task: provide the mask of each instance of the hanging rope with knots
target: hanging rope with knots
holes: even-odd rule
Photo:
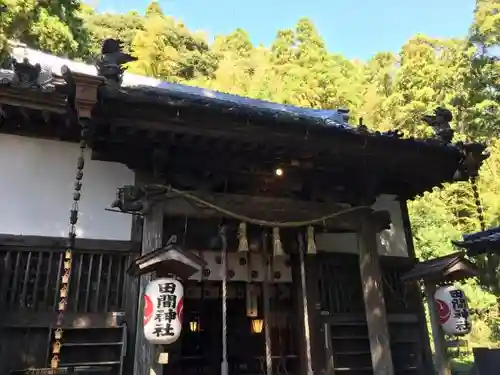
[[[175,188],[171,186],[159,185],[149,185],[144,188],[146,189],[151,188],[158,191],[159,188],[162,192],[161,195],[166,194],[173,194],[194,202],[207,208],[212,209],[228,217],[250,224],[267,227],[290,228],[306,227],[323,223],[329,220],[336,218],[358,211],[367,210],[371,210],[371,206],[360,206],[352,207],[339,211],[334,212],[323,216],[308,220],[302,221],[294,221],[284,222],[270,221],[254,218],[239,214],[196,196],[192,194]],[[151,196],[157,195],[153,193]]]

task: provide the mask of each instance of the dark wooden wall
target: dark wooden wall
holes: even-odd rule
[[[308,294],[310,298],[312,350],[315,373],[320,373],[326,366],[328,359],[328,347],[324,344],[327,338],[330,342],[330,349],[333,355],[333,368],[348,374],[372,374],[372,365],[360,274],[359,273],[359,257],[354,254],[330,253],[320,253],[313,257],[308,257]],[[423,345],[418,312],[420,299],[411,286],[400,281],[400,277],[413,265],[410,259],[397,257],[381,257],[381,263],[383,279],[384,297],[386,304],[393,361],[396,375],[424,374],[422,365]]]
[[[51,329],[55,324],[58,299],[64,259],[64,239],[47,237],[13,236],[1,235],[0,243],[0,373],[4,374],[11,370],[31,367],[48,367],[49,347],[51,340]],[[83,325],[91,329],[108,327],[121,323],[115,319],[111,313],[124,313],[124,321],[131,317],[136,307],[129,308],[135,299],[129,292],[132,281],[125,272],[136,251],[128,241],[113,241],[79,240],[73,254],[72,271],[67,309],[65,314],[64,327],[77,327]]]
[[[222,353],[222,316],[221,283],[216,281],[190,281],[185,284],[187,289],[195,287],[200,293],[186,293],[184,303],[185,311],[183,319],[183,332],[180,340],[169,348],[169,364],[164,368],[164,373],[174,375],[220,374],[220,365]],[[264,330],[260,333],[254,333],[251,329],[251,318],[247,317],[246,304],[246,283],[242,282],[229,282],[227,327],[228,341],[228,360],[231,374],[237,375],[262,373],[265,355],[265,337]],[[272,295],[276,296],[275,289],[279,288],[288,292],[283,294],[286,298],[272,298],[270,307],[271,313],[279,313],[281,321],[271,320],[271,348],[275,373],[283,372],[285,367],[288,374],[297,374],[297,344],[295,334],[296,327],[294,303],[291,293],[292,285],[283,283],[271,285]],[[191,332],[189,326],[191,319],[199,322],[201,328],[200,332]],[[258,317],[263,318],[262,293],[258,303]],[[256,283],[254,287],[261,287],[261,283]],[[277,357],[281,357],[280,364]]]

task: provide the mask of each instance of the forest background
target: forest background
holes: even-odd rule
[[[128,71],[167,80],[282,103],[317,108],[350,108],[353,120],[361,116],[369,127],[379,130],[400,129],[408,136],[427,137],[431,130],[420,119],[439,105],[449,108],[454,114],[455,141],[473,139],[487,142],[491,156],[481,170],[479,189],[488,227],[500,225],[500,63],[498,57],[500,42],[500,0],[477,0],[473,23],[467,38],[439,39],[418,35],[407,41],[398,53],[380,52],[367,61],[350,60],[328,49],[310,20],[301,18],[293,29],[280,30],[270,47],[254,46],[245,30],[239,29],[228,35],[217,36],[210,44],[205,35],[190,30],[181,22],[163,13],[158,3],[152,2],[144,14],[133,12],[123,14],[100,13],[77,0],[0,0],[0,51],[7,52],[7,39],[17,39],[34,48],[75,59],[88,61],[99,54],[100,44],[106,37],[115,37],[124,42],[124,47],[138,58]],[[416,199],[409,204],[417,256],[423,260],[454,252],[450,240],[480,229],[470,184],[464,182],[446,186]],[[474,313],[474,328],[468,338],[471,345],[500,346],[500,270],[498,258],[492,258],[481,264],[496,272],[496,279],[468,281],[464,286]]]

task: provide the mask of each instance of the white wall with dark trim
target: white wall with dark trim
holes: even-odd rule
[[[63,237],[67,235],[79,147],[78,144],[18,136],[0,134],[0,234],[52,236]],[[134,183],[134,173],[122,164],[90,160],[90,149],[87,154],[84,172],[82,195],[79,207],[80,211],[77,233],[79,238],[122,240],[130,240],[132,218],[128,215],[105,211],[114,200],[117,187]]]
[[[372,207],[377,210],[386,210],[390,212],[392,223],[390,229],[380,232],[378,236],[378,250],[380,255],[389,256],[407,257],[408,253],[401,211],[400,203],[396,196],[388,195],[380,195]],[[357,240],[357,235],[353,233],[341,233],[337,234],[325,233],[318,233],[316,237],[316,242],[318,251],[337,252],[357,254],[359,252]]]

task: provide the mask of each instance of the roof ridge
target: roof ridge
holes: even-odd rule
[[[151,77],[143,76],[127,72],[123,75],[122,88],[140,88],[156,90],[165,94],[179,94],[202,98],[213,99],[230,104],[261,108],[272,111],[293,113],[324,120],[327,125],[349,128],[348,119],[348,110],[344,109],[318,109],[288,105],[278,103],[264,100],[240,96],[209,89],[164,81]],[[51,54],[27,47],[25,44],[12,42],[13,46],[12,54],[14,58],[20,59],[27,58],[32,64],[37,63],[48,69],[54,74],[61,76],[63,67],[66,67],[73,72],[93,76],[98,76],[97,66],[86,63],[77,61]]]

